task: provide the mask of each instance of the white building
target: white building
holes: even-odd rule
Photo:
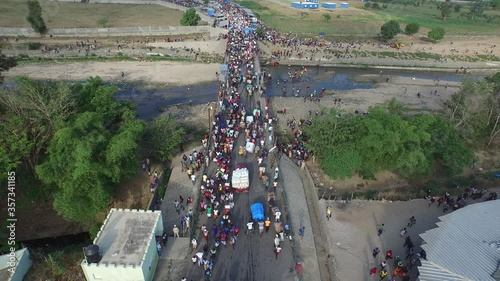
[[[421,259],[422,265],[418,267],[420,281],[491,281],[500,280],[500,200],[494,200],[470,205],[438,218],[442,221],[437,223],[438,227],[427,231],[419,236],[424,240],[421,248],[425,250],[427,260]]]
[[[111,210],[93,243],[99,247],[101,259],[97,258],[98,262],[87,262],[93,260],[88,257],[82,261],[81,266],[88,281],[100,280],[109,281],[150,281],[153,279],[158,262],[159,254],[157,248],[157,237],[163,235],[163,223],[161,211],[152,211],[121,209],[111,209]]]

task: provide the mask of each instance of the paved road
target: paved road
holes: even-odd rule
[[[258,167],[256,159],[253,155],[249,154],[246,159],[238,154],[235,158],[234,164],[246,164],[249,170],[251,186],[248,193],[235,194],[235,207],[232,213],[232,218],[242,230],[234,250],[228,247],[222,250],[217,258],[213,276],[213,280],[228,281],[234,281],[239,280],[244,281],[251,280],[260,281],[271,280],[275,281],[280,280],[293,280],[293,273],[289,272],[293,265],[293,259],[289,241],[285,240],[282,252],[276,260],[273,250],[273,241],[275,232],[272,228],[266,233],[260,237],[258,233],[251,235],[244,234],[245,225],[250,219],[250,205],[256,202],[262,203],[266,208],[266,216],[271,216],[267,207],[267,192],[258,176]],[[275,203],[276,206],[281,206],[282,200],[278,197]],[[241,136],[236,147],[244,144],[244,140]]]

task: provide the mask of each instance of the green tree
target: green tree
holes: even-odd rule
[[[449,16],[451,14],[453,7],[453,3],[449,0],[444,1],[446,2],[442,2],[438,4],[438,8],[440,12],[443,19],[444,20],[446,20]]]
[[[434,163],[439,159],[451,173],[457,173],[465,166],[470,164],[471,155],[470,150],[466,148],[456,129],[434,115],[426,114],[406,116],[402,114],[402,105],[393,99],[388,105],[389,109],[378,107],[370,108],[367,116],[363,117],[357,115],[345,114],[341,111],[333,110],[314,120],[312,126],[305,127],[304,134],[312,137],[304,144],[316,154],[323,170],[334,179],[350,177],[357,173],[365,178],[373,178],[376,173],[383,170],[392,171],[406,177],[423,174],[429,174],[434,168]],[[444,149],[446,145],[450,146]]]
[[[0,84],[2,83],[4,78],[2,74],[2,72],[7,71],[11,68],[16,66],[17,64],[15,57],[8,57],[0,51]]]
[[[29,157],[32,144],[28,138],[27,132],[24,128],[23,121],[17,116],[0,116],[0,135],[2,136],[0,139],[0,181],[4,182],[9,171],[16,170],[21,166],[23,158]]]
[[[418,33],[419,29],[420,29],[420,25],[417,23],[409,23],[411,24],[406,25],[405,29],[405,33],[409,35],[412,35]]]
[[[137,172],[139,142],[144,134],[144,122],[135,119],[135,113],[129,102],[115,101],[116,87],[104,85],[100,78],[90,78],[88,82],[75,88],[77,111],[71,119],[64,123],[64,126],[56,131],[47,149],[48,153],[44,162],[36,167],[38,178],[45,184],[56,188],[54,195],[54,209],[66,219],[91,225],[95,222],[96,216],[106,209],[111,195],[113,186]]]
[[[459,91],[453,94],[444,104],[443,112],[450,125],[453,126],[465,137],[472,140],[477,140],[488,139],[488,145],[499,136],[498,132],[499,128],[500,112],[500,93],[496,89],[495,83],[491,83],[490,77],[482,81],[476,81],[469,79],[462,81]]]
[[[199,16],[194,8],[190,8],[184,12],[183,16],[180,21],[180,24],[183,26],[196,26],[201,19],[201,17]]]
[[[106,16],[99,18],[96,22],[98,26],[100,26],[104,28],[106,27],[109,21],[109,18]]]
[[[60,83],[53,83],[35,82],[25,78],[17,78],[18,87],[12,90],[6,89],[0,91],[0,104],[5,108],[9,115],[17,117],[22,124],[21,128],[23,129],[30,143],[30,152],[22,155],[25,170],[33,175],[35,174],[35,166],[40,162],[40,157],[46,148],[55,131],[63,127],[65,122],[75,113],[75,109],[76,101],[75,96],[68,84]]]
[[[473,0],[471,7],[470,6],[470,11],[473,15],[478,16],[482,16],[487,7],[488,3],[484,1],[480,0],[475,0],[474,2]]]
[[[392,20],[390,21],[385,23],[381,28],[381,35],[384,40],[389,40],[393,38],[399,33],[401,32],[400,26],[398,22],[394,20]]]
[[[434,28],[430,31],[428,33],[428,38],[432,39],[435,41],[437,41],[443,39],[445,34],[445,30],[444,29],[440,27],[435,27],[437,28]]]
[[[329,22],[331,19],[331,15],[327,13],[325,13],[324,12],[323,17],[326,22]]]
[[[500,9],[500,0],[491,0],[490,2],[490,6],[494,9],[496,9],[494,10]]]
[[[460,13],[461,7],[461,5],[459,4],[455,4],[453,7],[453,11],[456,13]]]
[[[36,0],[29,0],[27,1],[28,9],[28,15],[26,19],[31,25],[34,31],[38,33],[43,34],[47,31],[46,25],[42,17],[42,9],[38,1]]]
[[[431,136],[431,143],[432,147],[427,147],[432,150],[435,158],[441,160],[450,175],[455,175],[463,172],[463,168],[472,164],[474,157],[472,150],[464,145],[464,141],[460,136],[458,130],[445,121],[443,118],[436,118],[436,121],[432,123],[430,130]]]
[[[159,160],[163,161],[167,161],[171,159],[174,155],[178,146],[181,142],[184,134],[185,133],[183,129],[178,127],[173,119],[165,115],[158,118],[153,119],[148,125],[147,132],[147,139],[151,142],[151,147],[155,148],[153,152]]]

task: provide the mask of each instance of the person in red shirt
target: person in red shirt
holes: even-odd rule
[[[190,197],[188,197],[187,200],[187,205],[192,203],[193,201],[194,200]]]
[[[392,259],[393,257],[393,255],[392,250],[388,250],[386,253],[386,260]]]
[[[372,267],[370,270],[370,276],[372,276],[376,275],[377,271],[377,268],[376,267]]]

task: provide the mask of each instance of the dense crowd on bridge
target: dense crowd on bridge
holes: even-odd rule
[[[230,245],[234,250],[240,231],[240,227],[246,228],[247,233],[252,233],[253,229],[268,230],[271,223],[269,219],[258,222],[239,221],[232,212],[235,203],[234,196],[234,190],[231,186],[231,169],[236,165],[235,158],[237,154],[246,156],[247,150],[244,146],[237,146],[238,138],[255,145],[253,152],[258,160],[259,164],[266,158],[269,152],[266,145],[273,142],[272,136],[265,139],[265,132],[272,132],[272,119],[268,112],[268,104],[263,111],[258,102],[254,103],[250,98],[254,90],[259,90],[259,80],[255,72],[255,61],[258,51],[256,34],[252,31],[244,30],[251,26],[251,19],[241,10],[232,4],[228,4],[223,7],[231,21],[231,28],[226,36],[227,41],[226,58],[227,72],[220,75],[226,75],[227,82],[221,82],[218,94],[218,112],[213,117],[211,128],[211,136],[206,135],[203,144],[208,147],[207,163],[212,162],[216,168],[213,172],[207,169],[201,180],[199,208],[201,215],[207,217],[206,223],[202,224],[200,230],[202,238],[191,237],[191,243],[196,252],[191,259],[195,266],[203,267],[205,279],[209,279],[212,275],[213,266],[217,259],[220,247]],[[195,183],[197,168],[203,158],[191,156],[186,160],[186,173]],[[280,245],[284,239],[284,231],[280,232],[274,244],[276,256],[281,250]],[[263,186],[270,187],[270,182],[263,182]]]

